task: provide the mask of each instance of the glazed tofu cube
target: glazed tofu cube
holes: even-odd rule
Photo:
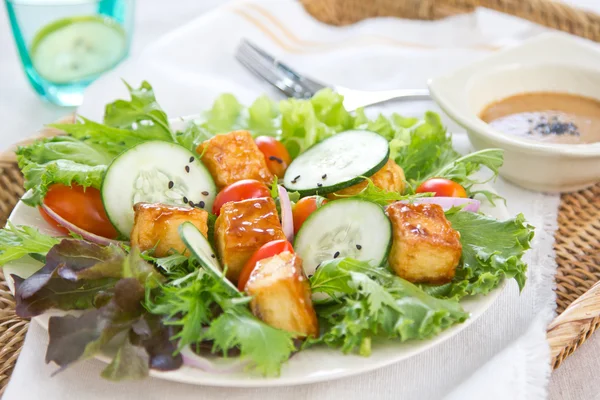
[[[179,235],[178,229],[181,224],[188,221],[197,227],[206,238],[208,229],[207,224],[208,215],[207,211],[197,208],[187,208],[161,204],[137,203],[134,207],[134,225],[131,234],[131,243],[132,247],[137,247],[142,251],[154,249],[152,255],[156,257],[163,257],[171,254],[178,253],[182,254],[186,251],[186,247],[181,239]]]
[[[311,299],[311,291],[309,283],[303,272],[302,263],[300,257],[289,252],[284,252],[278,255],[259,261],[254,269],[244,290],[252,297],[250,305],[253,314],[271,326],[298,334],[298,337],[317,336],[319,331],[317,317]]]
[[[263,154],[258,148],[249,132],[245,131],[235,131],[227,134],[218,135],[204,142],[198,146],[197,152],[202,155],[201,159],[203,163],[208,169],[212,176],[219,190],[226,186],[243,179],[254,179],[269,185],[273,180],[273,174],[269,171]]]
[[[403,192],[405,184],[405,176],[402,168],[396,164],[395,160],[389,159],[383,167],[373,175],[370,178],[375,186],[389,192]],[[368,185],[368,181],[365,181],[330,194],[326,197],[333,200],[340,197],[337,195],[347,196],[354,195],[360,192]]]
[[[234,282],[236,282],[243,267],[255,251],[264,244],[271,241],[286,238],[280,223],[274,200],[270,198],[259,198],[227,203],[223,205],[215,224],[215,239],[218,252],[223,266],[227,268],[227,278]]]
[[[387,207],[387,213],[392,223],[393,233],[393,243],[389,258],[389,263],[397,275],[411,282],[418,283],[443,284],[452,280],[461,257],[462,247],[460,241],[460,234],[452,228],[444,213],[442,207],[436,204],[405,204],[397,202]]]

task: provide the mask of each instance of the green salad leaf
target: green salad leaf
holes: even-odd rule
[[[131,96],[131,100],[118,100],[107,105],[105,109],[104,124],[117,128],[126,129],[136,133],[136,136],[143,137],[147,140],[154,139],[159,140],[172,141],[173,139],[167,115],[161,108],[156,100],[152,86],[148,82],[143,81],[138,89],[134,89],[126,82],[124,82]]]
[[[275,376],[279,375],[282,364],[288,360],[295,348],[292,334],[269,326],[254,316],[247,307],[237,306],[226,309],[211,322],[206,338],[213,341],[214,345],[213,349],[227,353],[228,349],[239,348],[241,359],[249,359],[256,370],[266,376]]]
[[[19,167],[24,168],[28,163],[43,164],[52,161],[63,159],[72,161],[78,163],[92,166],[101,165],[107,165],[113,160],[113,155],[102,148],[93,144],[82,141],[70,136],[58,136],[51,138],[37,141],[27,146],[19,147],[16,153],[19,161]]]
[[[51,184],[60,183],[69,186],[73,183],[77,183],[85,188],[89,187],[100,188],[107,167],[103,165],[92,166],[79,163],[65,159],[60,159],[41,164],[30,163],[26,165],[22,170],[25,180],[24,186],[26,190],[32,190],[22,198],[23,202],[31,206],[35,206],[40,205]]]
[[[446,214],[453,228],[457,230],[461,236],[462,251],[461,264],[457,269],[455,277],[451,283],[437,287],[423,285],[424,290],[437,297],[459,299],[467,295],[486,294],[499,285],[503,278],[514,278],[521,289],[525,286],[527,265],[522,259],[525,252],[531,247],[531,243],[534,233],[534,228],[526,222],[524,217],[521,213],[514,218],[504,221],[499,221],[493,218],[479,214],[451,209]]]
[[[178,341],[178,350],[190,344],[197,345],[206,340],[213,343],[213,352],[227,354],[229,350],[239,348],[242,357],[250,361],[254,369],[266,375],[278,375],[283,362],[289,358],[294,349],[292,334],[269,326],[264,323],[251,314],[247,306],[248,298],[236,296],[234,298],[226,285],[201,269],[163,285],[157,295],[147,291],[146,306],[151,313],[164,317],[166,325],[174,327],[177,333],[172,338]]]
[[[377,338],[405,340],[414,339],[425,339],[435,336],[452,325],[463,322],[468,316],[457,302],[435,298],[426,293],[418,287],[394,275],[386,269],[371,267],[368,263],[346,258],[325,261],[310,279],[311,286],[313,293],[324,293],[336,301],[317,305],[317,313],[321,320],[325,332],[312,343],[324,343],[331,347],[339,348],[346,353],[356,351],[365,356],[370,354],[372,340]]]
[[[36,228],[28,226],[16,226],[8,221],[6,227],[0,230],[0,267],[12,261],[17,260],[30,254],[45,256],[52,247],[60,242],[61,239],[40,233]]]
[[[134,146],[146,140],[152,139],[152,137],[147,137],[143,132],[133,131],[113,127],[92,121],[81,116],[78,116],[77,123],[69,124],[50,124],[49,126],[63,131],[74,138],[94,145],[101,148],[110,153],[113,157]]]
[[[343,195],[335,194],[335,196],[340,198],[349,197],[365,200],[371,202],[376,203],[382,206],[386,206],[395,201],[410,201],[417,198],[426,197],[431,197],[432,193],[405,194],[407,195],[396,192],[387,191],[376,186],[373,183],[371,179],[367,178],[367,186],[358,193],[350,195]]]

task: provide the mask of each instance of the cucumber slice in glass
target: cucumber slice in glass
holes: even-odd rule
[[[61,19],[43,27],[35,36],[30,47],[30,56],[33,66],[41,77],[53,83],[69,83],[93,77],[115,66],[125,55],[127,51],[127,36],[121,26],[113,19],[103,16],[79,16]]]

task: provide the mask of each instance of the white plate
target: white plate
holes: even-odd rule
[[[343,355],[341,352],[323,347],[312,348],[295,354],[284,366],[280,377],[270,378],[244,373],[226,374],[212,374],[193,368],[185,366],[176,371],[166,372],[151,371],[151,375],[163,379],[193,384],[230,387],[264,387],[285,386],[310,383],[335,379],[363,373],[401,361],[430,349],[455,335],[472,323],[488,309],[500,294],[504,284],[486,296],[476,296],[465,300],[461,303],[465,310],[471,313],[471,317],[465,322],[449,329],[431,340],[401,342],[395,341],[374,344],[371,357],[352,355]],[[13,224],[34,226],[44,233],[59,234],[41,218],[37,209],[29,207],[19,201],[9,219]],[[42,265],[29,257],[3,266],[5,275],[15,274],[25,278],[40,268]],[[509,214],[505,206],[498,202],[496,207],[492,207],[488,204],[483,205],[482,211],[499,219],[509,219]],[[50,313],[34,318],[47,329],[47,323]],[[105,362],[110,362],[111,354],[101,354],[97,358]],[[6,279],[12,291],[14,287],[11,279]],[[484,185],[482,189],[493,190],[490,186]],[[58,315],[58,311],[51,314]]]

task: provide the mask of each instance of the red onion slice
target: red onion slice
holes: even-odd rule
[[[278,188],[278,192],[280,203],[282,224],[282,228],[285,235],[289,242],[293,242],[294,236],[294,230],[292,210],[291,203],[287,190],[283,186],[279,185]]]
[[[42,203],[41,207],[55,222],[72,232],[79,235],[84,239],[97,244],[107,246],[113,244],[117,245],[123,243],[116,240],[109,239],[95,234],[80,228],[62,217],[54,211],[49,207]]]
[[[438,204],[446,211],[454,207],[464,206],[462,209],[463,211],[476,212],[479,210],[481,204],[479,200],[467,198],[449,197],[423,197],[415,199],[411,203],[418,204]]]
[[[192,367],[197,368],[209,373],[221,374],[239,372],[243,371],[245,366],[248,364],[248,361],[237,358],[231,358],[227,359],[215,357],[214,361],[208,358],[196,354],[192,349],[190,345],[183,347],[181,353],[184,364]]]

